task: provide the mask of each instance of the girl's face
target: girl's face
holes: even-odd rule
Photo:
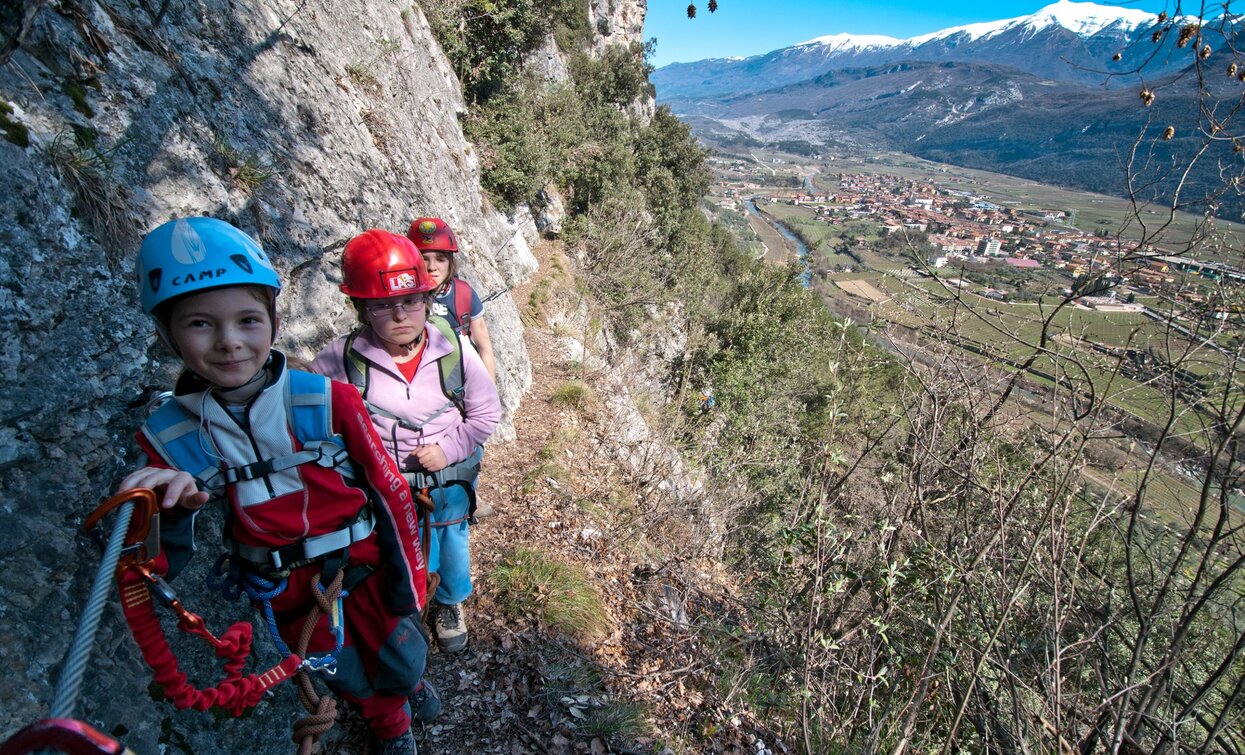
[[[266,365],[276,327],[266,305],[245,287],[229,287],[187,296],[177,301],[172,309],[168,325],[169,338],[178,349],[187,367],[205,380],[226,389],[244,386]]]
[[[422,256],[427,270],[438,289],[445,284],[448,279],[451,261],[451,253],[440,251],[422,251]]]
[[[427,313],[428,299],[426,294],[421,293],[400,297],[362,300],[369,324],[378,337],[388,346],[397,350],[392,353],[400,355],[403,349],[408,348],[423,332]]]

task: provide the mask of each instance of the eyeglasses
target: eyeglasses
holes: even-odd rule
[[[385,301],[366,305],[367,310],[373,317],[393,317],[398,310],[408,314],[419,310],[428,303],[427,297],[411,297],[398,301]]]

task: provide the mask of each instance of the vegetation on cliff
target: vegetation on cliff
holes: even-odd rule
[[[1137,476],[1086,474],[1089,463],[1122,428],[1102,392],[1077,377],[1076,355],[1052,355],[1045,332],[1036,342],[1016,341],[1029,361],[1053,359],[1068,378],[1043,403],[1019,402],[1021,372],[997,370],[950,349],[899,343],[882,352],[889,333],[831,318],[798,269],[763,265],[740,253],[729,232],[707,221],[696,205],[705,188],[704,153],[665,108],[645,119],[633,104],[648,91],[642,48],[617,47],[596,58],[571,52],[570,81],[553,85],[525,74],[477,99],[466,125],[485,157],[487,187],[500,205],[539,204],[551,186],[569,200],[564,236],[579,283],[608,327],[641,351],[656,316],[686,335],[686,346],[667,376],[668,402],[651,420],[707,474],[716,516],[661,555],[662,570],[688,594],[708,595],[684,632],[718,668],[718,685],[697,689],[698,695],[744,706],[781,740],[806,752],[930,750],[1052,751],[1241,750],[1240,722],[1245,715],[1240,517],[1236,508],[1242,387],[1231,369],[1195,399],[1172,390],[1166,428],[1194,409],[1204,419],[1192,472],[1202,489],[1188,510],[1159,512],[1145,482],[1184,441],[1163,431]],[[733,588],[716,592],[679,563],[719,554],[729,566]],[[715,724],[683,731],[691,750],[712,747]],[[951,321],[984,319],[976,305],[956,296]],[[1145,255],[1131,244],[1108,267],[1127,270]],[[1171,348],[1194,359],[1189,343],[1173,335]]]

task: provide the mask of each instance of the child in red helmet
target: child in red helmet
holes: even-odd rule
[[[431,518],[428,568],[439,575],[432,618],[439,647],[448,653],[465,649],[468,640],[463,603],[472,592],[468,527],[475,510],[475,484],[483,445],[500,421],[500,404],[495,386],[477,352],[443,318],[427,317],[434,284],[415,245],[407,238],[381,230],[370,230],[350,240],[343,253],[341,290],[351,298],[362,327],[326,346],[315,358],[312,368],[325,376],[355,385],[362,394],[386,451],[404,473],[413,491],[427,493],[435,506]]]
[[[271,348],[279,325],[274,303],[281,285],[267,256],[253,239],[228,223],[210,218],[190,218],[166,222],[147,235],[140,250],[137,273],[142,309],[154,319],[158,334],[186,364],[170,400],[154,411],[137,437],[149,465],[127,476],[121,488],[153,487],[161,497],[165,552],[160,559],[172,578],[190,557],[195,512],[212,498],[229,506],[227,534],[235,578],[272,621],[276,645],[297,648],[312,601],[312,579],[328,585],[340,571],[348,591],[331,627],[327,620],[312,632],[306,659],[336,694],[356,704],[386,755],[415,755],[416,747],[411,730],[412,700],[422,717],[434,715],[440,704],[430,684],[422,682],[428,642],[415,616],[425,601],[426,566],[419,545],[418,520],[410,490],[380,442],[357,390],[314,374],[288,369],[284,354]],[[262,596],[254,585],[267,585]]]
[[[463,335],[469,338],[487,369],[491,379],[495,380],[495,363],[489,332],[483,317],[483,303],[469,283],[458,276],[457,254],[459,249],[455,234],[445,221],[439,218],[428,217],[417,219],[410,225],[407,236],[419,250],[427,270],[435,284],[432,314],[446,318]]]

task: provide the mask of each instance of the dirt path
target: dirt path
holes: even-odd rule
[[[567,419],[548,401],[553,390],[569,378],[553,346],[553,337],[540,328],[528,325],[524,335],[532,367],[532,388],[523,398],[515,418],[516,440],[488,445],[478,488],[479,499],[492,505],[494,514],[481,520],[472,532],[474,596],[466,603],[470,643],[467,650],[457,654],[431,653],[428,673],[443,693],[444,711],[435,725],[415,728],[422,753],[495,753],[546,752],[541,743],[552,740],[555,732],[541,732],[541,721],[529,715],[531,665],[519,650],[523,628],[504,618],[496,600],[496,591],[489,577],[508,548],[548,528],[549,513],[540,504],[539,497],[522,491],[526,475],[539,465],[536,454]],[[512,295],[521,307],[548,273],[551,245],[543,241],[535,251],[541,266],[528,282],[513,288]]]
[[[574,297],[568,264],[556,243],[541,243],[534,251],[541,266],[531,279],[511,292],[525,315],[525,338],[534,378],[515,418],[516,440],[487,445],[478,491],[496,511],[472,530],[473,595],[466,604],[470,642],[467,650],[453,655],[432,651],[427,673],[442,693],[445,708],[435,724],[414,726],[420,752],[471,755],[555,753],[559,755],[657,751],[656,742],[684,740],[687,732],[713,726],[716,752],[759,754],[763,725],[712,693],[721,684],[718,660],[689,629],[687,615],[723,614],[719,604],[707,605],[712,565],[691,555],[680,560],[697,566],[697,593],[681,588],[680,565],[657,561],[644,548],[669,545],[672,534],[696,546],[685,511],[664,511],[652,499],[636,500],[633,476],[612,459],[622,427],[600,407],[612,389],[564,357],[557,346],[558,330],[530,311],[534,300],[545,310]],[[591,641],[569,637],[543,625],[542,594],[534,595],[531,608],[506,605],[494,572],[519,547],[585,574],[608,614],[606,636]],[[367,751],[362,723],[347,716],[324,750],[331,755],[358,755]],[[593,725],[595,712],[635,711],[630,731]],[[590,400],[577,407],[559,394],[574,380],[585,384]]]

